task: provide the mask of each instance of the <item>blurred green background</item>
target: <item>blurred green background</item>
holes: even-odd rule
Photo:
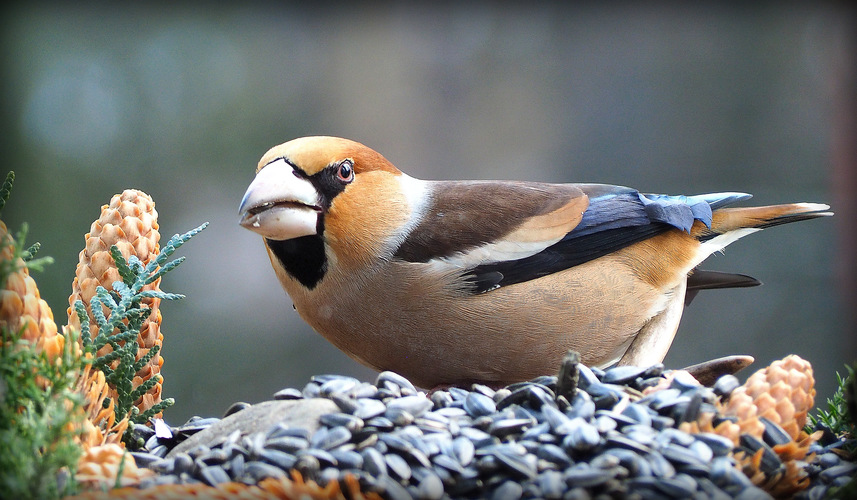
[[[209,220],[212,225],[178,252],[188,260],[162,282],[163,290],[187,294],[185,301],[163,304],[165,394],[179,401],[165,416],[174,425],[195,414],[218,417],[233,401],[257,402],[286,386],[302,387],[313,373],[343,373],[374,381],[374,373],[343,355],[303,324],[275,278],[258,236],[238,227],[237,207],[260,156],[271,146],[305,134],[339,135],[364,142],[413,176],[432,179],[490,178],[614,183],[669,194],[738,191],[754,193],[757,205],[798,201],[852,204],[842,185],[853,184],[852,132],[854,15],[843,3],[794,3],[751,6],[666,3],[584,3],[576,6],[495,4],[325,4],[317,8],[287,4],[39,4],[7,4],[2,13],[2,143],[5,170],[15,169],[19,177],[4,218],[13,230],[28,221],[31,236],[56,263],[35,279],[61,325],[84,234],[112,195],[130,187],[147,191],[156,201],[163,239]],[[856,356],[848,290],[853,271],[847,238],[854,225],[841,213],[837,217],[780,227],[746,238],[707,262],[706,268],[748,273],[765,282],[762,288],[705,292],[689,307],[666,365],[675,368],[726,354],[752,354],[759,367],[792,352],[810,360],[816,368],[820,397],[832,394],[836,372]]]

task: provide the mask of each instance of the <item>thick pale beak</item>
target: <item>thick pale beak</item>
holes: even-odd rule
[[[239,207],[240,225],[265,237],[274,240],[283,240],[317,234],[318,219],[322,208],[318,205],[318,194],[314,186],[307,180],[297,175],[292,166],[282,159],[278,159],[262,168],[248,188]]]

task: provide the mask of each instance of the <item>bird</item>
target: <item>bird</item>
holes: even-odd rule
[[[328,135],[296,138],[267,150],[258,163],[255,175],[239,205],[240,225],[262,236],[273,270],[301,318],[340,350],[372,369],[400,373],[422,388],[480,383],[498,387],[552,373],[569,350],[578,352],[583,364],[604,368],[616,365],[652,366],[662,361],[673,341],[686,303],[701,289],[759,285],[749,276],[700,270],[702,261],[741,237],[775,225],[832,215],[827,204],[797,203],[727,209],[727,205],[750,199],[749,193],[727,192],[686,196],[642,193],[632,188],[603,184],[487,180],[455,181],[418,179],[405,174],[379,153],[358,142]]]

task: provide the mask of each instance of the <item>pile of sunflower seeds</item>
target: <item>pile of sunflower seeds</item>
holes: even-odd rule
[[[677,429],[680,423],[695,420],[701,412],[715,412],[714,399],[726,396],[740,384],[732,375],[721,377],[711,389],[678,371],[668,387],[644,397],[641,391],[661,381],[665,367],[617,367],[603,371],[570,361],[565,362],[559,376],[546,376],[496,390],[475,383],[469,390],[453,387],[427,395],[393,372],[381,372],[374,385],[340,375],[317,375],[301,390],[286,388],[275,394],[273,399],[302,401],[309,404],[322,398],[332,401],[338,410],[321,415],[317,431],[280,422],[263,431],[248,433],[237,430],[177,453],[168,453],[192,435],[228,420],[237,420],[249,404],[236,402],[222,419],[194,417],[182,426],[169,428],[160,421],[154,429],[140,425],[134,429],[142,448],[133,453],[138,465],[159,473],[139,486],[201,482],[211,485],[232,481],[254,484],[267,477],[289,477],[289,470],[298,470],[306,479],[325,484],[351,474],[358,478],[362,491],[374,491],[389,499],[487,498],[492,499],[538,498],[553,499],[625,498],[770,499],[734,466],[732,441],[711,433],[690,434]],[[828,489],[846,484],[857,468],[834,453],[835,443],[814,445],[817,458],[807,466],[813,483],[800,497],[822,498]],[[739,448],[751,453],[763,448],[762,470],[771,477],[785,468],[771,448],[789,438],[779,426],[767,420],[764,440],[743,436]]]

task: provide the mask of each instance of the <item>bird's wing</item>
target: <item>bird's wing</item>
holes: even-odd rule
[[[505,181],[428,181],[427,202],[420,212],[418,222],[395,251],[394,257],[411,262],[427,262],[440,261],[462,268],[470,268],[486,263],[518,260],[536,254],[559,241],[579,224],[588,205],[588,197],[576,185]]]
[[[692,196],[674,196],[642,194],[632,188],[598,184],[547,184],[491,181],[462,183],[443,182],[433,190],[432,201],[420,222],[399,248],[396,257],[415,262],[437,262],[458,267],[477,293],[531,280],[584,263],[674,228],[689,232],[696,219],[710,226],[712,210],[750,196],[742,193],[722,193]]]
[[[468,278],[475,286],[476,292],[484,292],[502,286],[523,282],[570,268],[616,251],[674,228],[688,232],[697,219],[707,226],[711,224],[713,210],[737,201],[747,199],[751,196],[743,193],[719,193],[691,196],[673,196],[641,193],[628,187],[598,184],[575,184],[589,199],[589,205],[579,224],[558,242],[527,258],[511,261],[482,264],[470,270]]]

